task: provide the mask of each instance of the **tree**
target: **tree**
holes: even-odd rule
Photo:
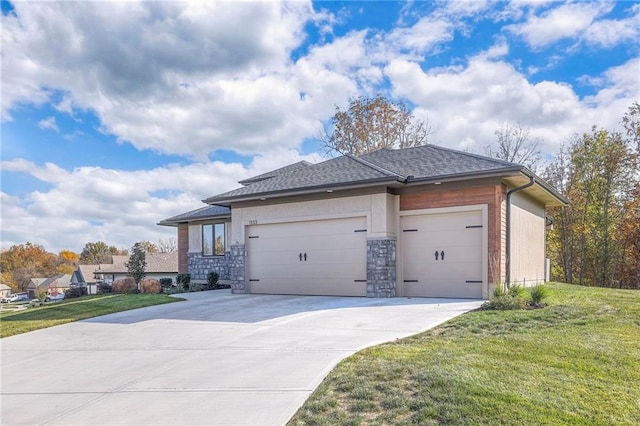
[[[630,106],[625,114],[622,119],[622,123],[625,129],[628,140],[631,143],[635,143],[636,153],[640,153],[640,103],[636,101]]]
[[[403,103],[392,101],[379,94],[373,98],[360,96],[349,100],[349,107],[344,111],[337,105],[335,115],[331,118],[331,130],[324,129],[319,139],[328,154],[335,151],[341,154],[348,154],[359,155],[384,148],[405,148],[426,145],[431,128],[427,122],[416,119]]]
[[[549,257],[557,260],[562,268],[561,272],[554,268],[554,273],[559,275],[566,281],[585,285],[627,287],[636,285],[621,280],[621,262],[625,262],[625,270],[634,269],[632,263],[625,259],[638,259],[634,242],[625,240],[627,235],[633,235],[640,220],[634,188],[639,184],[637,157],[620,134],[593,127],[592,132],[576,138],[568,149],[561,152],[547,168],[547,177],[570,201],[569,206],[551,212],[552,216],[560,217],[556,227],[549,235]]]
[[[79,263],[86,264],[91,264],[112,263],[112,255],[128,254],[126,250],[120,250],[113,246],[109,246],[101,240],[96,242],[90,242],[86,243],[80,255]]]
[[[177,250],[177,242],[175,238],[169,238],[165,239],[159,239],[158,242],[157,246],[160,253],[169,253],[176,252]]]
[[[5,250],[0,253],[0,267],[7,284],[17,291],[23,291],[33,277],[47,277],[56,274],[57,259],[56,255],[48,252],[41,246],[28,242],[24,244],[11,246],[9,250]]]
[[[125,263],[125,267],[127,268],[129,276],[130,276],[134,279],[139,291],[140,289],[140,282],[146,275],[145,271],[147,263],[146,262],[146,254],[145,247],[141,242],[135,243],[131,250],[131,254],[129,258],[129,261]]]
[[[58,264],[56,268],[57,272],[61,274],[72,274],[77,268],[79,260],[79,256],[75,253],[69,250],[63,250],[58,253],[58,258],[57,262]]]
[[[158,250],[157,246],[149,241],[145,240],[138,242],[135,244],[138,245],[147,253],[156,253],[159,251]]]
[[[497,145],[494,149],[490,144],[485,147],[485,153],[489,156],[503,160],[523,165],[535,171],[540,160],[541,156],[538,150],[538,140],[530,139],[530,132],[528,128],[524,128],[519,122],[515,125],[506,124],[494,132],[497,137]]]

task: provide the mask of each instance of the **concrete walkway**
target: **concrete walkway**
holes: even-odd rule
[[[421,332],[480,305],[480,301],[444,299],[379,299],[303,296],[231,295],[227,290],[185,294],[189,301],[124,312],[1,339],[1,399],[0,424],[5,425],[269,425],[286,423],[315,388],[339,361],[365,347]]]

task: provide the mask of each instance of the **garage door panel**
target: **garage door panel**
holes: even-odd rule
[[[273,224],[255,225],[248,227],[247,258],[250,293],[349,295],[366,295],[366,283],[359,282],[366,279],[366,231],[366,217]]]
[[[482,298],[482,271],[482,213],[478,211],[449,214],[441,214],[406,216],[401,218],[401,229],[405,231],[402,235],[402,247],[404,290],[404,296],[423,297],[447,297]],[[441,256],[444,251],[444,260]]]
[[[279,294],[322,295],[361,296],[366,293],[366,282],[347,282],[327,281],[321,278],[309,278],[302,281],[296,278],[286,278],[277,281],[269,282],[260,281],[251,283],[251,293]]]

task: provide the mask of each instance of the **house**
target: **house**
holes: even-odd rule
[[[11,296],[12,291],[11,287],[5,284],[0,283],[0,298],[4,298],[9,296],[10,294]]]
[[[73,278],[72,274],[59,274],[48,278],[32,278],[27,287],[27,289],[30,298],[37,298],[41,293],[45,293],[48,295],[56,295],[69,289]]]
[[[171,253],[146,253],[145,259],[147,264],[145,269],[146,277],[155,279],[166,278],[170,278],[174,281],[178,271],[178,252]],[[112,258],[112,264],[107,264],[93,265],[94,269],[93,271],[96,281],[112,282],[129,276],[128,269],[125,264],[129,261],[129,255],[114,255]]]
[[[99,265],[84,265],[79,265],[74,273],[79,283],[83,283],[86,285],[88,294],[97,294],[97,280],[95,276],[94,271],[100,267]]]
[[[301,162],[239,182],[243,187],[205,199],[207,206],[163,220],[158,225],[177,227],[179,254],[178,272],[191,274],[192,281],[204,281],[209,271],[218,271],[222,281],[229,281],[234,293],[255,293],[384,297],[429,297],[488,298],[497,283],[513,282],[529,286],[545,281],[548,266],[545,257],[546,207],[567,205],[567,200],[547,183],[522,165],[432,145],[404,149],[384,149],[359,156],[345,155],[316,164]]]

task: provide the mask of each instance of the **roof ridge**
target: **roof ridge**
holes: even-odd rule
[[[455,149],[441,146],[433,144],[426,144],[421,147],[426,147],[428,146],[445,151],[451,152],[479,159],[491,161],[498,163],[501,163],[505,165],[511,165],[511,166],[515,165],[525,167],[520,164],[484,155]],[[413,148],[418,148],[417,146]]]
[[[405,181],[407,177],[399,174],[368,161],[363,159],[363,158],[352,155],[353,154],[346,153],[345,156],[375,170],[389,176],[394,176]]]

